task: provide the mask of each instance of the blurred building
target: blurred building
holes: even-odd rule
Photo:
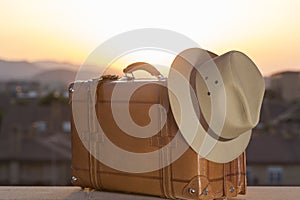
[[[0,126],[0,185],[70,185],[71,161],[71,144],[69,112],[68,104],[50,95],[41,99],[29,99],[11,98],[5,102],[0,103],[0,110],[2,110],[3,114]]]
[[[259,135],[254,135],[251,140],[251,141],[247,150],[247,179],[249,185],[282,185],[291,186],[300,185],[300,137],[288,139],[281,135],[271,135],[266,133]]]
[[[288,186],[293,185],[300,185],[300,103],[288,103],[277,99],[265,98],[262,109],[261,118],[260,122],[254,131],[249,145],[247,149],[247,176],[249,185],[284,185]]]
[[[35,98],[39,97],[41,92],[41,88],[40,83],[33,81],[10,81],[5,83],[2,89],[3,92],[4,90],[7,94],[20,98]]]
[[[268,80],[268,84],[267,84],[270,90],[274,92],[279,97],[283,100],[288,102],[298,100],[300,99],[300,72],[296,72],[288,71],[287,72],[283,72],[272,75]]]

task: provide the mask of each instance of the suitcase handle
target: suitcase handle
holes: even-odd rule
[[[134,78],[133,74],[132,73],[138,70],[143,70],[149,73],[153,76],[157,77],[159,78],[164,76],[152,65],[148,63],[144,62],[137,62],[132,64],[131,64],[126,67],[123,71],[126,76],[129,74],[131,74],[131,77]]]

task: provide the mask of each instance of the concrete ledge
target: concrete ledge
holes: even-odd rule
[[[95,191],[83,190],[79,187],[19,187],[2,186],[0,189],[0,199],[7,200],[72,200],[95,200],[99,199],[104,200],[162,200],[162,198],[145,196],[126,194],[105,192]],[[248,187],[247,195],[239,196],[235,199],[242,200],[283,200],[300,199],[300,187]]]

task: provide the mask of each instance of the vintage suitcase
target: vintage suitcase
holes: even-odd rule
[[[142,79],[127,78],[117,79],[116,76],[103,76],[99,80],[79,81],[71,84],[69,88],[70,94],[70,105],[74,112],[74,104],[77,104],[83,107],[79,112],[82,116],[81,120],[86,120],[86,122],[81,122],[86,125],[86,130],[80,130],[80,132],[85,132],[81,136],[74,121],[74,113],[72,116],[72,183],[77,186],[101,190],[151,195],[174,199],[212,199],[224,197],[235,197],[239,194],[245,194],[246,190],[246,158],[244,153],[234,160],[226,164],[215,163],[199,157],[195,151],[189,148],[176,160],[169,165],[155,171],[139,173],[129,173],[114,169],[99,161],[87,149],[86,143],[90,150],[100,154],[109,154],[105,148],[106,140],[100,137],[94,136],[98,131],[94,124],[99,123],[105,134],[110,141],[121,148],[130,152],[141,153],[154,151],[158,150],[169,143],[174,137],[178,130],[168,100],[166,84],[166,79],[161,77],[156,69],[131,65],[123,71],[128,72],[132,72],[136,70],[145,70],[158,78],[146,80]],[[123,112],[128,108],[133,121],[140,126],[144,126],[148,124],[150,120],[148,115],[151,105],[156,104],[161,104],[167,111],[167,120],[163,127],[157,134],[150,137],[146,137],[138,138],[130,136],[120,129],[114,119],[111,103],[118,108],[119,112]],[[129,102],[129,109],[127,99],[118,99],[118,102],[112,102],[113,91],[118,83],[119,91],[126,92],[129,86],[137,86],[141,85],[131,96]],[[159,159],[163,162],[172,156],[172,148],[177,148],[175,144],[166,150],[159,153]],[[97,85],[96,90],[96,97],[90,93],[92,84]],[[177,137],[177,143],[185,142],[184,137]],[[91,114],[96,111],[97,119]],[[78,98],[74,98],[75,90]],[[160,123],[159,120],[155,123]],[[113,157],[116,155],[109,155]]]

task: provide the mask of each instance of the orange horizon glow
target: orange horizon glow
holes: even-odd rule
[[[300,15],[298,11],[300,7],[300,1],[239,1],[230,1],[215,3],[196,1],[186,5],[169,1],[162,2],[158,1],[147,2],[133,1],[134,7],[125,2],[112,1],[104,3],[100,3],[80,1],[71,1],[65,0],[56,2],[48,0],[41,1],[33,0],[24,1],[18,0],[10,0],[0,2],[0,28],[0,59],[15,61],[23,60],[31,62],[44,60],[70,63],[78,65],[82,64],[91,52],[104,41],[113,36],[123,32],[139,28],[162,28],[172,30],[185,35],[195,41],[202,47],[220,55],[231,50],[238,50],[247,54],[257,65],[265,77],[281,71],[300,71]]]

